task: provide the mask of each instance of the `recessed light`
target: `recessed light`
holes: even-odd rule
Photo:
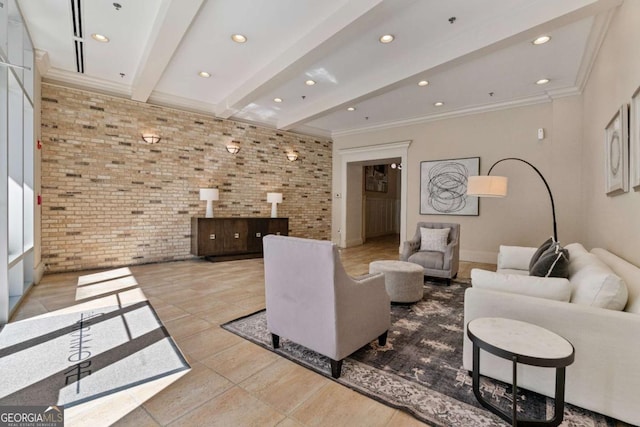
[[[105,43],[109,42],[109,38],[101,34],[93,33],[91,36],[93,39],[99,42]]]
[[[541,36],[532,41],[533,44],[536,45],[540,45],[546,43],[551,40],[551,37],[546,35],[542,36]]]
[[[444,105],[444,102],[440,101],[437,102],[436,103],[435,101],[434,106],[439,107]]]
[[[246,36],[245,36],[241,34],[233,34],[231,37],[232,40],[237,43],[245,43],[247,40]]]
[[[274,102],[279,103],[283,102],[284,101],[280,98],[274,98],[273,100]]]
[[[347,111],[351,111],[350,112],[357,110],[356,109],[355,107],[349,107],[348,106]]]
[[[430,83],[426,80],[422,80],[417,83],[419,87],[420,86],[423,87],[428,85]]]
[[[380,42],[384,44],[391,43],[394,39],[395,38],[394,36],[390,34],[385,34],[387,35],[382,35],[379,39]]]
[[[209,78],[211,76],[210,73],[209,73],[205,71],[201,71],[197,74],[201,77],[204,78]]]
[[[313,80],[309,79],[310,80],[306,80],[305,83],[306,85],[311,86],[315,85],[317,83]]]
[[[541,79],[537,81],[536,82],[537,85],[543,85],[549,83],[550,80],[546,78],[542,78],[544,79]]]

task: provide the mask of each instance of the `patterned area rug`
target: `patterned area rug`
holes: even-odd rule
[[[505,422],[480,406],[473,394],[470,377],[462,365],[463,315],[463,298],[467,283],[457,281],[448,286],[427,282],[423,300],[413,305],[391,305],[391,327],[387,344],[381,348],[375,341],[359,350],[345,360],[338,382],[388,405],[405,411],[422,421],[435,426],[505,426]],[[273,351],[267,327],[265,310],[230,322],[221,327]],[[281,346],[276,353],[330,378],[329,362],[327,358],[281,337]],[[551,418],[553,413],[553,400],[532,392],[518,390],[519,412],[532,419]],[[566,404],[563,426],[587,427],[596,426],[615,426],[615,420]],[[488,378],[481,378],[481,391],[506,410],[512,406],[511,386]]]

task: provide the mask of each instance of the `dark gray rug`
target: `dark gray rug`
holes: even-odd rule
[[[127,297],[125,292],[36,317],[7,324],[0,334],[0,405],[63,405],[67,408],[175,373],[191,369],[148,301],[121,302]]]
[[[392,323],[387,344],[381,348],[375,340],[346,359],[338,382],[395,408],[402,409],[422,421],[435,426],[504,426],[505,422],[478,405],[471,386],[471,378],[462,366],[463,316],[463,295],[468,284],[457,281],[448,286],[427,282],[423,300],[413,305],[391,305]],[[266,323],[265,310],[230,322],[221,327],[273,351]],[[328,358],[281,338],[281,347],[275,352],[321,374],[331,377]],[[518,397],[519,411],[528,418],[551,418],[553,414],[553,400],[527,390],[519,390]],[[615,426],[614,420],[571,405],[566,405],[563,426],[587,427],[598,426]],[[507,409],[511,407],[512,398],[510,385],[482,377],[481,392],[491,396],[492,401]]]

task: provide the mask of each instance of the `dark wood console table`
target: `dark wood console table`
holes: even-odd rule
[[[267,234],[288,235],[288,218],[244,218],[240,217],[218,218],[212,218],[192,217],[191,224],[191,254],[198,256],[203,256],[212,261],[252,258],[258,258],[263,256],[262,238]]]

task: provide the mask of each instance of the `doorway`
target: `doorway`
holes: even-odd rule
[[[400,204],[401,184],[400,173],[402,165],[399,159],[392,159],[391,163],[382,163],[377,161],[373,164],[363,165],[362,225],[362,239],[364,243],[373,238],[395,236],[399,238],[400,230]]]
[[[338,244],[342,248],[359,245],[363,243],[366,230],[363,231],[366,223],[363,218],[366,207],[365,175],[364,166],[386,165],[390,168],[392,163],[405,165],[397,170],[399,199],[396,217],[397,227],[401,241],[406,235],[407,174],[407,153],[411,140],[392,143],[337,150],[340,165],[337,186],[339,190],[340,203],[337,204],[338,222],[337,226]],[[378,184],[379,188],[383,188],[383,184]]]

